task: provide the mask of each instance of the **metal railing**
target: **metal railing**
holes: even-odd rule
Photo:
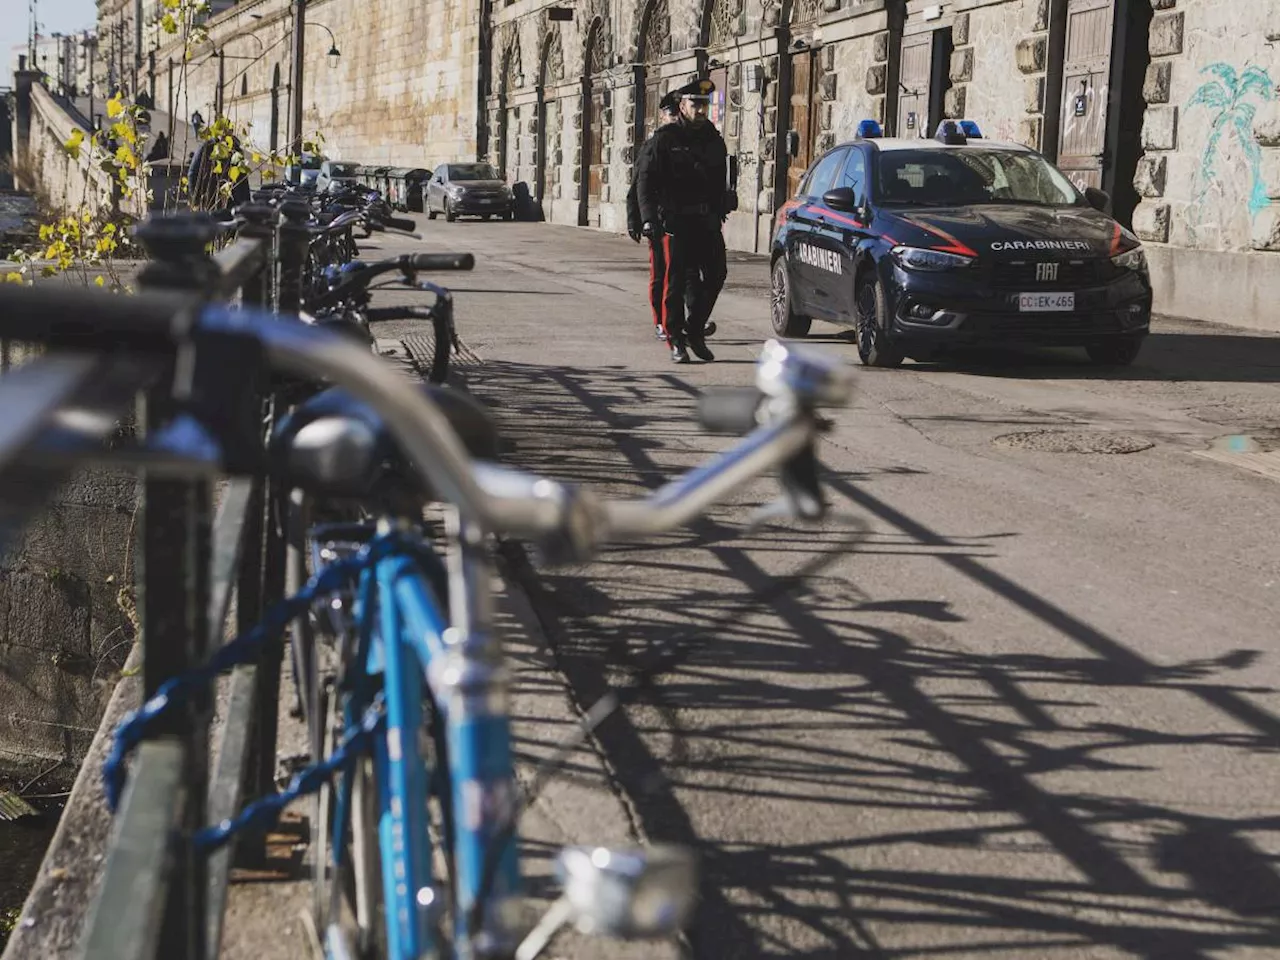
[[[210,464],[183,463],[170,470],[156,452],[212,379],[247,366],[216,343],[202,345],[193,357],[141,358],[53,350],[14,368],[0,379],[0,405],[6,412],[0,436],[0,552],[12,545],[43,500],[72,471],[99,457],[118,464],[117,421],[133,419],[143,472],[136,549],[144,699],[149,699],[169,680],[203,663],[228,634],[248,629],[283,592],[285,564],[284,496],[262,470],[271,423],[284,411],[270,381],[236,390],[232,409],[217,409],[223,434],[238,437],[239,449],[221,449]],[[231,866],[262,862],[265,838],[249,834],[208,855],[191,842],[196,830],[229,817],[248,801],[275,791],[276,738],[283,649],[277,638],[255,663],[232,672],[220,751],[213,761],[209,750],[212,690],[203,690],[151,728],[136,753],[113,827],[101,885],[80,942],[84,956],[95,959],[214,958],[219,950]],[[205,216],[188,214],[152,219],[138,226],[138,239],[152,257],[137,278],[143,289],[174,292],[175,309],[230,299],[287,313],[298,310],[308,249],[307,210],[284,204],[242,206],[243,221],[234,239],[213,256],[208,253],[222,228]],[[222,465],[232,477],[215,495],[215,476]],[[86,409],[95,417],[67,417]]]

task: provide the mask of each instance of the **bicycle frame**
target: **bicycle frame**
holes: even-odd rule
[[[355,615],[359,643],[348,669],[344,724],[350,729],[374,700],[377,675],[382,677],[385,734],[377,738],[374,756],[378,794],[378,833],[389,960],[412,960],[440,956],[481,957],[494,948],[509,947],[513,934],[503,929],[501,902],[519,894],[520,880],[515,838],[507,836],[488,889],[487,908],[477,931],[470,928],[469,917],[486,884],[487,859],[515,796],[505,672],[496,639],[488,630],[488,578],[491,574],[482,541],[467,536],[455,515],[449,524],[451,617],[445,617],[422,565],[436,558],[426,545],[405,543],[405,549],[378,560],[360,579]],[[447,776],[455,833],[445,840],[453,851],[454,945],[450,955],[439,941],[435,920],[448,895],[434,880],[428,821],[431,771],[420,749],[424,701],[434,702],[445,723]],[[348,769],[338,787],[333,848],[339,858],[351,812],[355,770]]]

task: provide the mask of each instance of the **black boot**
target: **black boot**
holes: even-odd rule
[[[714,361],[715,357],[711,350],[707,346],[702,335],[689,334],[687,340],[688,347],[697,357],[705,362],[709,362]]]
[[[705,327],[703,335],[704,337],[709,337],[715,334],[717,327],[714,322],[708,322]]]
[[[669,341],[671,350],[672,359],[675,363],[686,364],[690,361],[683,338],[673,338]]]

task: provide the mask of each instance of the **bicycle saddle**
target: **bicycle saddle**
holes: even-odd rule
[[[431,499],[426,479],[411,467],[376,410],[338,388],[329,388],[309,398],[292,411],[273,432],[270,445],[271,469],[291,486],[313,495],[346,499],[376,498],[390,492],[404,493],[408,490]],[[444,415],[474,459],[498,460],[499,436],[495,425],[483,406],[468,394],[431,384],[421,384],[421,389]]]

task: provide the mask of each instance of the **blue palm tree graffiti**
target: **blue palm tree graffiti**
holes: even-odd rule
[[[1196,199],[1201,201],[1217,176],[1217,165],[1223,136],[1229,132],[1239,145],[1250,168],[1252,180],[1248,204],[1250,215],[1254,216],[1270,204],[1261,172],[1261,150],[1253,132],[1253,124],[1257,111],[1256,105],[1248,101],[1253,94],[1267,101],[1277,99],[1276,87],[1267,71],[1257,66],[1248,66],[1240,73],[1227,63],[1215,63],[1203,69],[1201,74],[1212,73],[1218,79],[1202,84],[1187,103],[1188,110],[1198,106],[1214,111],[1211,132],[1202,157],[1200,169],[1201,188]]]

